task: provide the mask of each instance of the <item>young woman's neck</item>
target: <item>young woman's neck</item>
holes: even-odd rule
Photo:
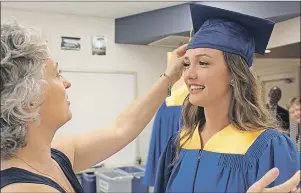
[[[203,131],[205,131],[214,134],[223,129],[230,124],[229,115],[229,111],[231,103],[232,95],[233,94],[231,94],[226,95],[226,96],[204,108],[205,118],[206,118],[206,122],[204,126]]]

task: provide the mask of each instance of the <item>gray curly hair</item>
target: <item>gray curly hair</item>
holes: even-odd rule
[[[29,121],[35,121],[39,120],[39,107],[32,107],[32,101],[42,101],[43,92],[42,85],[45,81],[43,79],[43,70],[49,57],[49,54],[47,44],[36,30],[22,26],[17,21],[13,20],[1,24],[1,68],[0,72],[1,88],[1,118],[0,122],[1,126],[1,160],[9,159],[21,148],[26,146],[27,142],[27,129]]]

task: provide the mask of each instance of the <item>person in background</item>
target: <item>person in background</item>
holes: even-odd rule
[[[279,123],[284,130],[289,134],[289,126],[290,128],[289,119],[289,112],[278,104],[281,99],[282,95],[282,92],[280,88],[276,86],[275,86],[271,88],[268,95],[269,101],[267,105],[271,112],[272,112],[273,116],[275,116],[279,122]]]
[[[185,54],[187,45],[182,46],[172,52],[165,72],[148,91],[145,95],[137,99],[109,125],[103,129],[96,129],[85,134],[62,137],[54,140],[54,136],[57,130],[72,118],[70,107],[66,90],[71,87],[71,83],[61,76],[57,62],[51,56],[46,43],[35,30],[23,26],[16,21],[1,24],[1,69],[0,73],[1,91],[1,182],[1,192],[57,192],[64,193],[69,192],[84,193],[74,173],[89,168],[113,155],[134,140],[150,121],[168,95],[171,86],[181,77],[183,70],[183,55]],[[285,169],[281,167],[280,171],[275,169],[266,173],[265,177],[257,181],[252,187],[251,191],[258,192],[267,192],[266,186],[277,178]],[[301,179],[297,173],[279,188],[288,192],[295,189]],[[104,111],[108,110],[98,107]]]
[[[293,97],[289,102],[287,107],[289,110],[291,120],[290,121],[290,137],[296,144],[299,151],[300,152],[301,147],[300,149],[301,142],[300,144],[301,139],[300,122],[300,97]]]
[[[290,115],[290,116],[292,119],[293,120],[299,124],[300,124],[300,97],[293,97],[289,102],[288,107]]]

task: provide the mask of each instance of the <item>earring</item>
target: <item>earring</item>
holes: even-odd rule
[[[230,81],[230,85],[233,86],[234,86],[234,80],[232,78]]]
[[[34,100],[31,102],[30,103],[31,108],[32,107],[36,105],[40,105],[42,103],[40,101]]]
[[[34,100],[30,102],[30,106],[35,106],[33,105],[37,104],[39,103],[35,100]]]

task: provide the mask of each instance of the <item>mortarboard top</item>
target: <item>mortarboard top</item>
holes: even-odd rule
[[[274,27],[275,23],[269,20],[264,19],[240,13],[222,9],[198,4],[190,4],[190,8],[193,26],[195,34],[189,43],[187,49],[202,48],[212,48],[242,56],[246,61],[250,68],[252,65],[254,53],[264,54]]]

